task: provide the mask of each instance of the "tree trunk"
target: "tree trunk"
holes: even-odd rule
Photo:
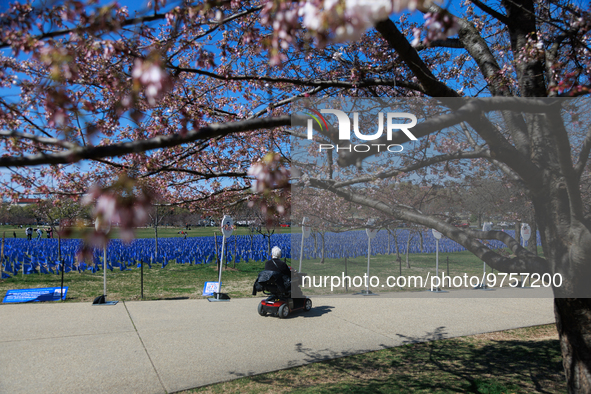
[[[521,223],[520,221],[516,221],[515,224],[515,237],[514,237],[518,244],[519,243],[521,246],[521,240],[520,231]]]
[[[567,298],[558,298],[554,300],[554,307],[557,327],[563,359],[563,365],[565,372],[567,383],[568,393],[575,394],[591,393],[591,299]]]
[[[537,256],[538,255],[537,246],[537,228],[536,221],[537,220],[533,219],[530,224],[531,232],[530,238],[528,241],[528,250],[533,253]]]

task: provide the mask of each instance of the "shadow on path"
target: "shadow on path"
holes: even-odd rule
[[[419,337],[400,336],[405,344],[394,348],[387,348],[361,355],[356,352],[334,352],[329,349],[311,350],[301,343],[296,345],[296,351],[305,355],[305,363],[317,363],[303,367],[252,377],[253,383],[266,387],[279,389],[290,388],[302,393],[320,393],[335,394],[344,392],[362,394],[385,393],[486,393],[490,394],[511,393],[566,393],[559,342],[555,339],[522,340],[516,339],[486,339],[469,337],[463,338],[444,339],[447,334],[445,327],[440,327]]]

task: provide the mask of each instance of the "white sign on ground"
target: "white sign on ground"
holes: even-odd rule
[[[442,233],[441,233],[437,230],[436,229],[432,229],[432,233],[435,239],[438,240],[442,238]]]

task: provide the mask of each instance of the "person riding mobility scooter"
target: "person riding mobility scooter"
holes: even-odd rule
[[[298,273],[290,268],[284,261],[280,260],[281,256],[281,249],[276,246],[272,249],[272,259],[265,263],[265,270],[260,272],[253,286],[253,295],[262,292],[270,296],[258,304],[258,313],[262,316],[269,314],[277,315],[281,318],[286,318],[292,311],[299,310],[309,311],[312,307],[312,303],[311,299],[303,295],[299,286],[303,274]]]

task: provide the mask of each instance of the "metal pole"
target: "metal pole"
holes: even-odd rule
[[[58,234],[58,258],[62,263],[61,283],[61,288],[60,297],[63,297],[64,278],[65,264],[61,257],[61,238]],[[64,301],[63,298],[62,299],[62,301]]]
[[[107,278],[106,274],[107,266],[107,257],[106,244],[105,242],[104,249],[103,263],[104,277],[104,289],[103,294],[105,297],[106,300],[107,290]]]
[[[345,277],[349,276],[348,275],[347,270],[348,261],[346,256],[345,259]],[[345,291],[348,292],[348,285],[346,280],[344,281],[345,283]]]
[[[368,255],[367,274],[367,280],[368,280],[366,284],[366,293],[369,294],[369,279],[370,261],[371,242],[371,240],[368,235]]]
[[[439,241],[440,240],[436,239],[436,275],[438,278],[438,251]]]
[[[518,287],[524,287],[523,275],[521,275],[520,286]],[[525,241],[523,237],[522,236],[520,240],[522,244],[522,247],[526,248],[525,247]]]
[[[222,285],[221,280],[223,264],[224,249],[225,243],[225,236],[224,234],[222,242],[222,246],[221,257],[219,267],[219,273],[218,278],[219,288],[218,293],[221,293],[221,289]]]
[[[1,250],[0,255],[1,253],[0,260],[0,280],[2,277],[4,260],[4,252],[5,236],[5,232],[3,232],[3,234]]]
[[[304,238],[304,234],[302,230],[301,248],[300,251],[300,255],[299,268],[298,272],[302,273],[302,264],[303,252]]]
[[[141,298],[143,301],[144,297],[144,292],[143,273],[143,269],[145,264],[143,261],[141,264]],[[151,255],[150,260],[151,258],[151,265],[153,261],[153,257]]]

